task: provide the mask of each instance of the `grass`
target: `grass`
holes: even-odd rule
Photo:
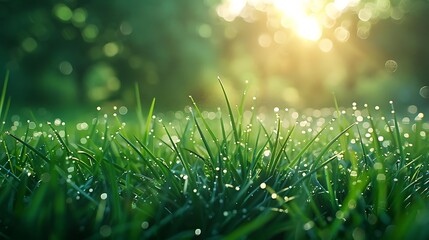
[[[276,109],[271,113],[257,113],[254,101],[248,107],[245,96],[236,108],[229,100],[227,92],[220,79],[221,92],[225,98],[226,113],[221,108],[217,112],[201,111],[192,97],[189,110],[162,117],[155,116],[155,99],[144,116],[138,93],[137,120],[126,122],[126,116],[117,113],[105,113],[99,108],[93,119],[82,119],[70,124],[55,118],[52,123],[40,122],[35,119],[6,121],[7,110],[10,104],[6,99],[7,76],[0,102],[0,116],[4,118],[0,140],[0,239],[61,239],[73,237],[89,239],[270,239],[370,239],[374,238],[395,239],[427,239],[429,218],[429,148],[428,139],[429,123],[423,120],[423,114],[415,113],[399,118],[393,108],[386,111],[368,106],[330,109],[297,111]]]

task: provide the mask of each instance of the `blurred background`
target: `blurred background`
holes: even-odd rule
[[[177,110],[189,104],[188,95],[192,95],[201,106],[224,106],[217,80],[217,75],[222,78],[233,101],[237,101],[247,84],[251,96],[256,96],[260,105],[300,108],[334,106],[333,92],[341,105],[348,106],[353,102],[382,105],[393,99],[397,105],[415,105],[424,110],[429,108],[429,0],[160,0],[74,0],[56,1],[52,0],[30,1],[0,0],[0,73],[2,82],[6,71],[10,71],[9,93],[14,107],[41,107],[51,109],[66,109],[93,108],[101,104],[124,105],[130,107],[135,105],[135,85],[138,84],[144,106],[148,106],[153,97],[157,97],[157,110]]]

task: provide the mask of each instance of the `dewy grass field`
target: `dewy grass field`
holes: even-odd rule
[[[138,121],[124,122],[125,109],[115,109],[115,113],[105,113],[99,108],[94,119],[77,119],[73,124],[56,118],[50,123],[15,118],[12,122],[7,114],[8,104],[6,97],[6,80],[1,100],[1,124],[0,179],[0,239],[61,239],[65,238],[82,239],[193,239],[378,239],[427,239],[429,235],[429,199],[428,138],[429,124],[413,105],[406,115],[399,117],[393,109],[383,109],[355,104],[349,108],[338,108],[301,111],[275,108],[273,113],[262,114],[249,104],[244,94],[240,104],[230,102],[221,81],[219,91],[225,98],[225,105],[217,112],[201,111],[192,98],[190,111],[177,112],[172,116],[159,117],[154,111],[155,101],[144,118],[139,105],[137,109]]]

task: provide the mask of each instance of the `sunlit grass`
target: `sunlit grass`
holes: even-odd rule
[[[119,239],[156,238],[160,239],[213,238],[235,239],[239,238],[260,239],[276,238],[299,239],[360,239],[383,238],[387,239],[428,238],[429,230],[425,227],[429,222],[428,137],[429,125],[418,111],[400,117],[393,109],[382,109],[354,103],[351,107],[300,111],[277,108],[267,113],[257,112],[254,100],[249,105],[245,96],[237,106],[229,101],[227,91],[220,80],[220,94],[224,95],[226,105],[216,112],[202,111],[192,97],[190,109],[172,114],[156,113],[155,100],[145,112],[139,101],[137,109],[137,120],[129,120],[115,108],[114,113],[98,107],[92,119],[74,119],[70,122],[54,118],[50,123],[15,118],[12,122],[5,120],[2,125],[0,160],[0,237],[7,239],[26,238],[54,239],[70,237],[97,239],[108,237]],[[5,91],[2,92],[1,106],[5,105]]]

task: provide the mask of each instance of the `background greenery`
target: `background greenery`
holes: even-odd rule
[[[189,238],[214,239],[304,239],[429,239],[429,211],[428,148],[429,124],[424,117],[428,109],[429,89],[426,78],[428,69],[427,26],[428,1],[418,0],[235,0],[213,1],[194,0],[112,1],[49,1],[27,2],[0,0],[0,64],[5,73],[0,98],[0,239],[63,239],[73,235],[91,239],[185,239]],[[344,107],[334,105],[333,92]],[[251,91],[246,97],[241,91],[247,88]]]
[[[353,3],[342,12],[325,23],[322,34],[317,41],[305,40],[284,24],[287,10],[280,11],[278,6],[281,1],[229,0],[161,0],[92,1],[74,0],[59,1],[49,0],[27,2],[23,1],[0,0],[0,20],[2,24],[0,51],[0,67],[4,73],[8,68],[11,72],[10,92],[15,106],[35,106],[48,108],[93,106],[109,102],[130,106],[134,104],[134,83],[139,83],[144,102],[149,103],[154,96],[158,98],[157,107],[163,109],[175,109],[184,107],[188,95],[193,95],[201,104],[217,106],[220,96],[210,93],[216,85],[216,76],[221,76],[228,88],[240,90],[247,79],[251,84],[251,90],[261,103],[267,105],[291,105],[295,107],[313,107],[332,106],[332,91],[336,94],[341,104],[348,105],[353,101],[382,104],[394,98],[397,104],[416,104],[423,111],[427,108],[429,59],[429,33],[427,29],[429,2],[421,0],[301,1],[314,10],[307,10],[312,14],[326,15],[330,4]],[[327,43],[332,45],[328,52],[322,50]]]

